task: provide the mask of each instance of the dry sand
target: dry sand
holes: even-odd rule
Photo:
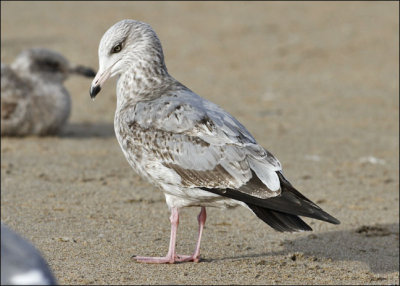
[[[41,250],[61,284],[368,284],[399,284],[399,50],[399,4],[395,2],[360,2],[300,3],[276,2],[146,2],[94,2],[5,2],[1,1],[1,61],[8,63],[22,50],[34,46],[41,46],[59,51],[72,61],[97,68],[97,48],[101,37],[108,27],[126,17],[151,23],[163,43],[167,66],[173,76],[202,96],[219,104],[240,120],[260,143],[279,158],[289,179],[300,191],[343,222],[338,226],[307,219],[315,231],[304,233],[277,233],[243,207],[228,211],[209,209],[202,247],[203,262],[171,265],[147,265],[134,262],[131,255],[165,255],[169,238],[169,214],[162,193],[135,175],[126,161],[114,136],[115,81],[111,80],[93,103],[88,96],[90,80],[72,77],[66,83],[74,102],[69,124],[61,136],[40,138],[1,138],[1,220],[30,240]],[[185,254],[192,251],[197,230],[197,207],[183,210],[178,237],[178,251]]]

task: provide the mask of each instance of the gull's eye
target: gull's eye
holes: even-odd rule
[[[120,44],[118,44],[112,48],[112,53],[117,53],[121,51],[122,49],[122,45]]]

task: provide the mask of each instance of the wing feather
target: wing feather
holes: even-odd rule
[[[122,133],[128,134],[128,140],[132,140],[132,144],[141,146],[142,153],[150,156],[152,161],[180,177],[182,186],[188,188],[207,188],[234,189],[263,198],[273,197],[280,194],[280,183],[275,171],[282,169],[279,161],[270,153],[260,146],[246,129],[232,116],[214,104],[203,99],[194,94],[190,96],[185,95],[178,97],[166,96],[153,100],[136,103],[132,108],[121,113],[124,118],[125,127]],[[255,177],[259,178],[260,184],[252,189],[248,183]],[[165,176],[169,178],[174,178],[177,176]]]

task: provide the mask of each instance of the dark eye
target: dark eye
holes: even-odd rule
[[[121,51],[122,49],[122,45],[120,44],[118,44],[112,48],[112,53],[117,53]]]

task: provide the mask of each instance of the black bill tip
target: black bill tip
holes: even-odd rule
[[[99,85],[95,85],[97,86],[91,87],[90,92],[90,96],[93,100],[95,98],[97,94],[101,91],[101,87]]]

